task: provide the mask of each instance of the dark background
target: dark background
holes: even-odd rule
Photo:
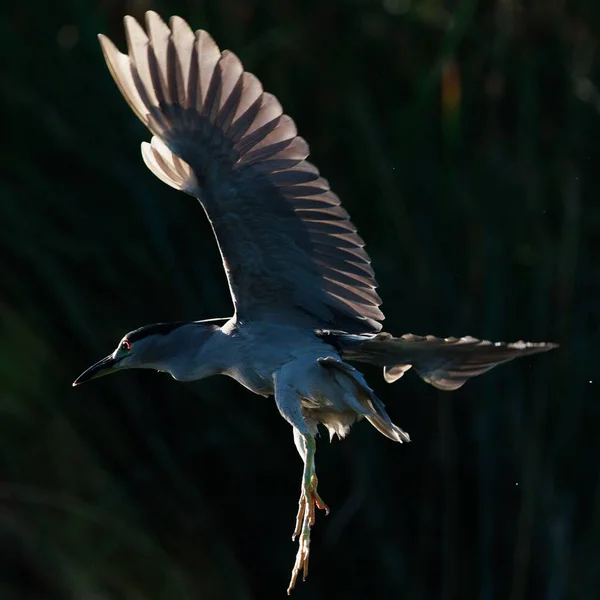
[[[129,371],[72,390],[71,382],[82,370],[112,350],[124,333],[146,323],[228,316],[232,309],[214,238],[198,203],[160,183],[143,165],[138,145],[151,137],[123,101],[103,62],[95,34],[105,32],[124,49],[123,14],[141,17],[146,9],[183,16],[195,28],[207,28],[222,48],[231,48],[279,99],[312,147],[312,158],[344,202],[365,240],[377,271],[389,332],[560,341],[560,350],[500,367],[452,394],[435,391],[411,373],[389,387],[375,368],[365,372],[396,422],[413,436],[411,445],[395,445],[361,422],[344,442],[320,440],[317,461],[321,493],[332,509],[330,517],[319,514],[313,533],[311,576],[294,593],[297,598],[508,599],[596,599],[600,593],[599,365],[600,301],[600,90],[600,3],[593,0],[275,0],[166,1],[58,0],[11,2],[0,8],[0,599],[238,599],[283,597],[297,546],[290,541],[302,471],[290,430],[271,401],[253,395],[224,377],[183,385],[162,374]]]

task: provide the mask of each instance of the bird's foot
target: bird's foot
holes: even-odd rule
[[[307,518],[309,529],[315,522],[315,507],[325,511],[327,516],[329,513],[329,508],[324,502],[318,493],[317,489],[318,485],[317,475],[313,475],[309,483],[303,486],[299,502],[299,507],[296,519],[296,524],[294,532],[291,540],[295,540],[303,530],[303,526]]]
[[[294,588],[298,576],[301,570],[303,573],[303,582],[308,574],[308,570],[310,546],[310,530],[315,521],[315,507],[325,511],[329,515],[329,509],[320,496],[317,491],[318,481],[316,475],[312,475],[311,480],[303,485],[299,502],[299,507],[296,519],[296,524],[292,539],[295,540],[299,535],[299,546],[287,593],[289,595]]]

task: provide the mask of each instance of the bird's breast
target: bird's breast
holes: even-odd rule
[[[265,396],[270,396],[274,394],[274,376],[285,364],[298,360],[312,360],[316,363],[317,358],[331,353],[331,347],[326,345],[310,331],[269,324],[254,324],[241,327],[232,333],[232,342],[236,345],[235,361],[231,364],[223,372],[254,393]]]

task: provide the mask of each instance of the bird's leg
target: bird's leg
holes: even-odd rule
[[[303,570],[303,581],[308,576],[308,569],[310,546],[310,530],[315,521],[315,506],[328,514],[329,510],[317,492],[318,481],[315,470],[315,459],[316,443],[313,435],[303,435],[295,430],[294,433],[296,445],[304,461],[304,466],[301,491],[295,529],[292,537],[294,541],[299,535],[299,546],[288,590],[288,596],[294,587],[299,573]]]
[[[316,443],[314,437],[310,436],[298,436],[304,447],[301,453],[304,463],[303,475],[299,508],[296,520],[296,526],[292,538],[293,539],[300,535],[305,514],[308,508],[308,518],[310,526],[314,525],[315,519],[315,506],[329,514],[329,509],[318,493],[318,479],[316,474],[314,457],[316,449]]]
[[[315,506],[328,512],[328,508],[318,494],[317,489],[318,482],[315,470],[315,456],[316,446],[314,435],[317,429],[316,422],[308,421],[302,411],[301,398],[307,393],[298,384],[299,372],[295,362],[290,362],[274,374],[275,392],[275,400],[280,413],[293,427],[295,445],[303,461],[304,465],[300,498],[293,539],[299,536],[299,546],[288,589],[288,596],[294,587],[299,573],[303,570],[303,579],[307,577],[310,542],[310,529],[315,519]]]

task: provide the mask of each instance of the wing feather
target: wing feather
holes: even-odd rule
[[[192,31],[184,20],[173,16],[168,27],[152,10],[146,14],[146,32],[133,17],[124,18],[129,55],[121,54],[108,38],[99,36],[108,67],[127,102],[155,137],[141,147],[145,163],[164,183],[198,197],[216,234],[239,319],[278,319],[318,327],[341,328],[351,332],[379,332],[383,316],[374,275],[364,244],[338,198],[315,166],[308,162],[309,146],[298,134],[296,126],[273,95],[264,92],[259,79],[244,70],[239,58],[228,50],[221,52],[207,31]]]
[[[198,83],[198,64],[195,45],[196,38],[188,24],[181,17],[173,16],[170,21],[172,36],[178,40],[177,44],[169,43],[167,56],[168,64],[172,67],[167,69],[167,78],[172,102],[180,103],[185,110],[195,106]]]
[[[402,377],[411,367],[427,382],[439,389],[448,391],[458,389],[472,377],[482,374],[499,365],[517,358],[548,351],[558,347],[553,343],[536,343],[520,341],[509,343],[481,340],[471,336],[439,338],[432,335],[422,336],[407,334],[400,337],[394,337],[387,333],[380,333],[376,335],[350,335],[339,332],[320,332],[321,337],[338,348],[343,359],[369,363],[384,367],[384,377],[387,382],[391,383]]]

